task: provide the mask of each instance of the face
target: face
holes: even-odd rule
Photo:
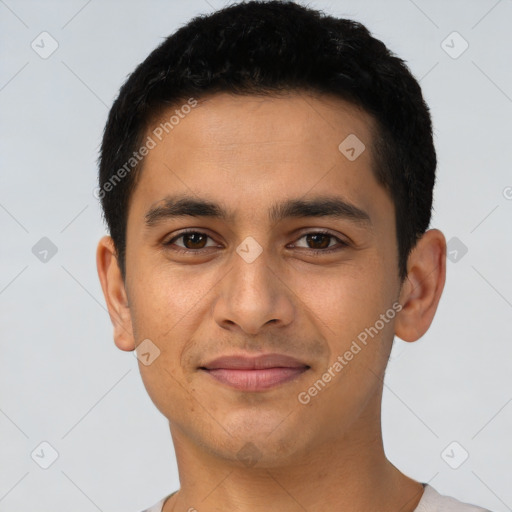
[[[147,361],[159,354],[149,365],[138,362],[145,387],[158,409],[169,419],[172,435],[217,457],[234,460],[247,450],[256,452],[260,463],[269,467],[286,457],[290,461],[340,441],[344,434],[380,429],[377,420],[383,374],[391,347],[400,288],[393,202],[372,174],[371,134],[372,118],[354,106],[334,98],[295,93],[285,97],[271,98],[217,94],[203,99],[160,140],[149,132],[157,144],[148,154],[130,205],[127,227],[126,280],[125,286],[129,315],[124,331],[132,333],[135,346],[146,340]],[[277,353],[282,359],[266,358],[268,369],[259,369],[253,360],[212,361],[223,356],[253,357]],[[165,112],[152,129],[169,119],[173,112]],[[125,342],[116,341],[121,348],[127,349]]]

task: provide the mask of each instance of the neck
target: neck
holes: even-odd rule
[[[191,439],[176,425],[170,425],[177,459],[181,489],[165,503],[164,512],[185,511],[212,512],[218,510],[236,510],[240,512],[308,511],[343,510],[347,512],[363,510],[378,510],[382,512],[413,512],[422,497],[423,487],[420,483],[404,475],[386,458],[383,446],[380,421],[380,396],[379,402],[373,410],[373,418],[368,418],[369,407],[347,430],[336,437],[319,440],[316,444],[294,452],[283,461],[268,463],[258,461],[251,467],[246,467],[235,457],[219,457],[217,453],[209,453]]]

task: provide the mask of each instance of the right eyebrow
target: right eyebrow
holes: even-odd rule
[[[209,217],[221,219],[226,219],[231,216],[219,205],[213,202],[201,199],[196,199],[188,196],[180,197],[167,196],[162,200],[148,210],[145,215],[145,222],[146,226],[151,227],[155,226],[165,219],[187,216],[202,217]]]

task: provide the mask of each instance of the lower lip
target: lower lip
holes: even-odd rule
[[[296,378],[307,370],[307,367],[293,368],[283,367],[250,370],[234,369],[219,369],[203,370],[217,380],[236,389],[246,391],[261,391],[269,389],[292,380]]]

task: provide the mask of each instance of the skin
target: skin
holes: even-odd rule
[[[98,272],[114,329],[114,340],[119,349],[129,351],[148,338],[160,349],[160,355],[148,366],[138,362],[143,382],[153,402],[168,419],[177,459],[181,489],[164,504],[164,511],[273,511],[378,510],[382,512],[414,511],[424,491],[420,483],[401,473],[385,456],[380,424],[383,378],[394,335],[411,342],[421,338],[433,320],[445,282],[446,241],[439,229],[427,230],[408,258],[408,279],[400,282],[393,202],[372,174],[371,131],[373,120],[367,113],[337,98],[295,92],[281,97],[234,96],[222,93],[207,96],[146,156],[140,180],[130,202],[127,227],[126,282],[122,280],[111,237],[101,238],[97,251]],[[221,355],[245,352],[252,354],[278,352],[296,357],[311,367],[295,379],[267,391],[245,392],[221,384],[197,367]],[[340,197],[370,214],[371,227],[345,218],[317,217],[288,218],[272,223],[267,216],[272,204],[290,198],[306,199],[327,194]],[[226,220],[194,216],[165,219],[151,228],[145,227],[145,213],[169,194],[179,193],[217,202],[233,214]],[[397,302],[403,307],[306,405],[298,402],[298,394],[307,390],[350,348],[352,341]],[[355,161],[348,160],[337,147],[350,134],[355,134],[367,147]],[[262,253],[250,264],[235,251],[248,235],[262,247]],[[196,245],[186,238],[176,239],[173,246],[163,246],[186,227],[209,235]],[[254,464],[238,460],[237,453],[253,444]],[[304,235],[326,229],[334,238],[309,239]],[[314,254],[314,248],[339,247],[336,252]],[[194,248],[197,254],[180,254],[178,248]]]

